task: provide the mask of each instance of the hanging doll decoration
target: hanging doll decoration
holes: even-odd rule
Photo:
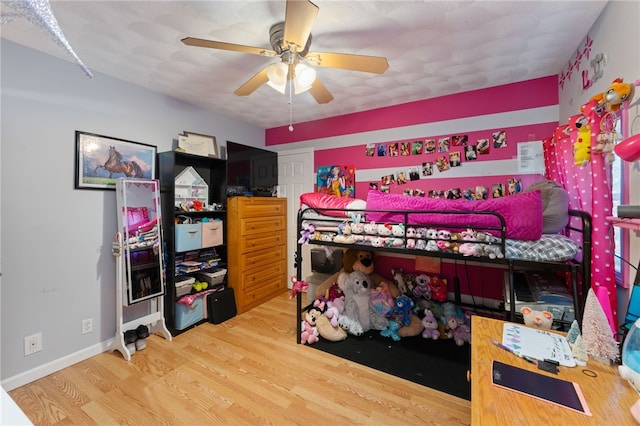
[[[575,140],[573,143],[573,149],[574,165],[584,167],[591,161],[591,130],[588,119],[580,113],[569,118],[569,128],[572,133],[575,133]]]
[[[623,82],[623,78],[616,78],[608,88],[603,92],[595,95],[584,105],[580,109],[584,116],[591,118],[593,124],[596,125],[599,118],[599,132],[592,150],[592,154],[598,155],[602,155],[604,160],[607,164],[611,164],[614,160],[614,148],[617,142],[622,140],[622,135],[616,132],[616,125],[618,118],[618,112],[622,107],[625,101],[629,101],[633,98],[635,89],[633,84]]]

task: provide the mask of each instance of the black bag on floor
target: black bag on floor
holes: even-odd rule
[[[208,321],[215,324],[219,324],[237,315],[237,312],[233,288],[229,287],[217,292],[207,294],[207,299]]]

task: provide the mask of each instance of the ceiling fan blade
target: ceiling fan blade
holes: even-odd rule
[[[265,67],[237,89],[233,93],[239,96],[245,96],[249,95],[258,88],[264,84],[268,82],[267,70],[268,66]]]
[[[331,94],[326,88],[319,78],[316,78],[308,92],[314,97],[314,98],[318,104],[324,104],[328,103],[334,99],[334,98]]]
[[[388,69],[389,65],[386,58],[382,57],[358,55],[337,53],[313,52],[309,52],[304,58],[306,61],[315,66],[344,69],[382,74]]]
[[[285,45],[284,47],[296,52],[301,52],[304,48],[311,33],[311,29],[314,23],[319,9],[318,6],[307,0],[287,0],[286,6],[283,42]]]
[[[277,56],[275,51],[268,49],[235,44],[202,39],[198,38],[188,37],[181,40],[185,45],[225,50],[264,56],[273,57]]]

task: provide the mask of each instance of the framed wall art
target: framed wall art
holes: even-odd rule
[[[156,158],[157,148],[156,146],[80,131],[75,131],[76,141],[75,189],[104,189],[115,190],[115,180],[121,177],[155,179]]]

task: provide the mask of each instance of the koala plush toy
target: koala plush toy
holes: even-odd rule
[[[358,336],[371,329],[380,330],[385,330],[388,326],[388,321],[382,314],[375,310],[370,300],[370,296],[372,283],[367,275],[358,271],[354,271],[350,273],[343,272],[339,275],[338,280],[339,285],[343,292],[345,297],[345,305],[343,313],[339,320],[339,326],[351,334]]]

